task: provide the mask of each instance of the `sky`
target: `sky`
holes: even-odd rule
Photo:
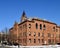
[[[30,18],[37,17],[38,18],[45,19],[52,22],[57,23],[55,24],[60,25],[60,0],[0,0],[0,31],[4,30],[5,28],[9,28],[13,27],[15,21],[17,21],[19,24],[23,11],[25,11],[27,17]]]

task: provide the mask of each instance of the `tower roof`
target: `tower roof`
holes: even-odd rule
[[[27,17],[25,13],[25,11],[23,11],[21,18],[21,22],[27,19]]]
[[[22,16],[23,17],[27,18],[25,11],[23,11]]]
[[[25,12],[24,10],[22,16],[25,16],[26,15]]]

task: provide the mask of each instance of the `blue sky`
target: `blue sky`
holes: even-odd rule
[[[0,30],[1,32],[4,28],[8,27],[6,28],[11,28],[14,24],[15,21],[20,22],[20,20],[23,10],[26,12],[26,16],[29,18],[30,17],[35,17],[39,18],[46,19],[55,23],[59,25],[60,25],[60,0],[0,0]]]

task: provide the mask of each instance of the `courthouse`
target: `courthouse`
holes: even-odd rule
[[[20,20],[21,20],[18,24],[15,20],[15,22],[12,28],[9,29],[10,33],[10,38],[9,36],[10,39],[8,40],[12,43],[17,43],[23,46],[37,46],[46,44],[47,45],[60,43],[60,26],[59,26],[55,23],[51,22],[47,20],[36,18],[27,18],[27,16],[24,11],[23,11],[22,15]],[[52,17],[52,19],[53,19],[53,18]]]

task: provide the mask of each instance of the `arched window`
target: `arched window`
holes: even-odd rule
[[[42,31],[42,24],[40,24],[40,28]]]
[[[55,32],[55,27],[53,27],[53,31]]]
[[[46,28],[46,26],[44,24],[43,27],[44,31]]]
[[[38,29],[38,24],[36,22],[36,29]]]

